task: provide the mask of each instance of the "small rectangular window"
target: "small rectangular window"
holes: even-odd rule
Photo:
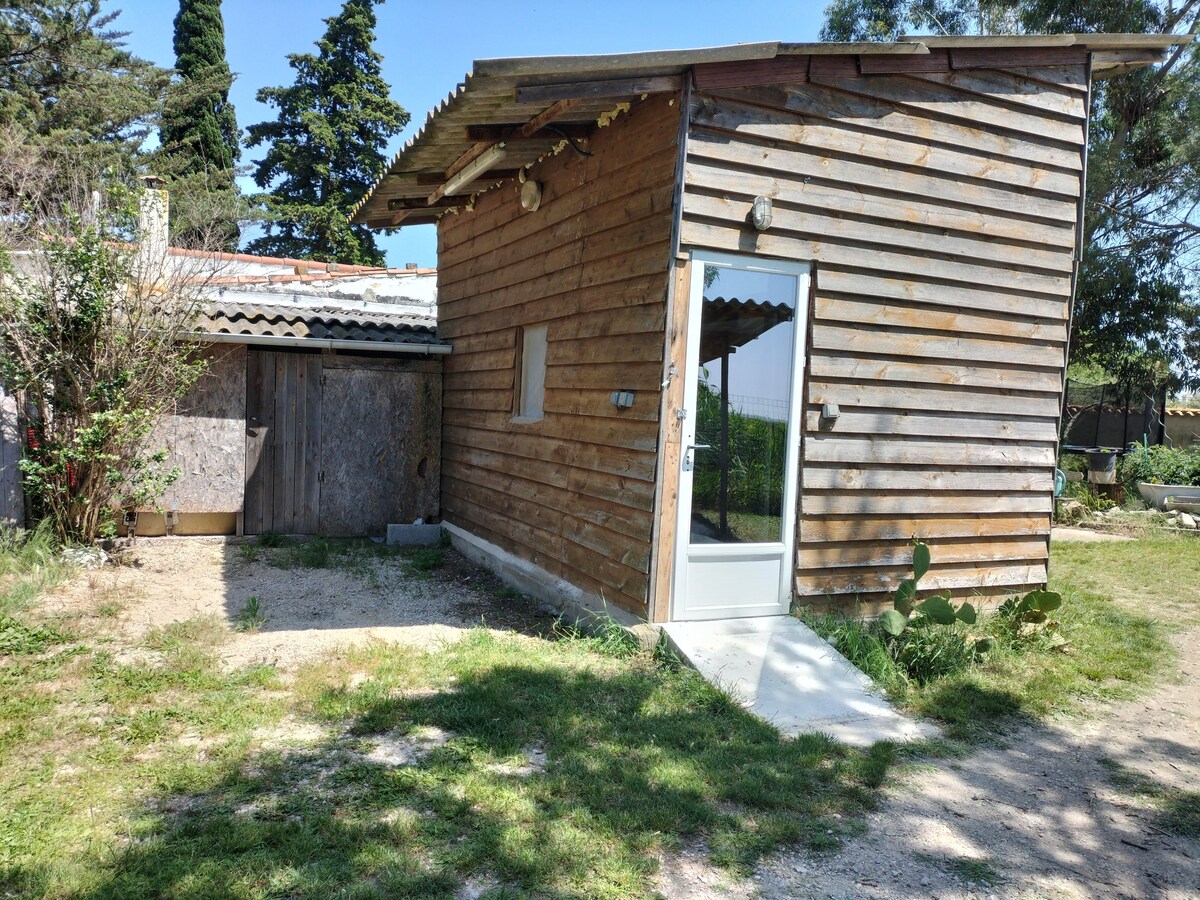
[[[547,338],[547,325],[521,327],[518,339],[516,369],[517,382],[515,396],[514,421],[527,422],[537,421],[543,419],[543,410],[546,368]]]

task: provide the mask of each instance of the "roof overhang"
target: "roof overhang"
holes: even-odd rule
[[[678,92],[689,78],[699,87],[793,82],[822,77],[855,77],[873,74],[1089,63],[1097,78],[1160,62],[1171,47],[1190,42],[1193,35],[1135,34],[1064,34],[960,37],[905,36],[893,43],[797,43],[767,42],[708,48],[597,55],[479,59],[463,83],[429,114],[423,127],[399,152],[352,213],[352,222],[382,229],[435,220],[448,209],[466,206],[475,193],[511,178],[567,142],[583,149],[594,129],[620,105],[657,93]]]
[[[240,334],[217,332],[193,332],[186,335],[186,339],[201,343],[225,343],[269,347],[305,348],[315,350],[331,349],[359,353],[377,353],[426,356],[451,354],[452,346],[446,343],[405,343],[364,341]]]

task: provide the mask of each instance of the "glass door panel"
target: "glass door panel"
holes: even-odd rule
[[[783,509],[793,381],[797,276],[705,264],[697,374],[691,504],[690,544],[776,543],[783,540]]]

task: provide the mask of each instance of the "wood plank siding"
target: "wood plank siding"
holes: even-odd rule
[[[922,585],[991,595],[1045,582],[1057,425],[1064,368],[1087,116],[1086,70],[1079,64],[1018,69],[866,75],[811,71],[805,83],[711,88],[694,94],[690,103],[681,246],[814,262],[814,286],[806,364],[796,588],[800,604],[857,594],[868,612],[907,571],[914,535],[931,542],[935,566]],[[759,235],[745,221],[755,195],[774,198],[774,224]],[[842,415],[831,428],[818,415],[823,403],[838,403]]]
[[[444,359],[442,518],[606,601],[643,617],[647,614],[666,307],[680,118],[679,97],[671,93],[632,103],[632,110],[593,132],[586,157],[566,147],[529,169],[528,177],[542,184],[541,206],[531,214],[520,207],[520,185],[513,180],[476,198],[473,208],[439,219],[439,336],[452,342],[455,351]],[[544,418],[535,422],[513,422],[517,347],[522,326],[548,325]],[[609,398],[617,389],[635,392],[634,406],[618,411]]]

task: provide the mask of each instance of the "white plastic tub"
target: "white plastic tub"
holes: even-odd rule
[[[1169,501],[1178,501],[1183,506],[1190,507],[1194,504],[1200,505],[1200,487],[1176,485],[1166,485],[1146,483],[1138,483],[1139,492],[1145,501],[1160,510],[1166,509]]]

